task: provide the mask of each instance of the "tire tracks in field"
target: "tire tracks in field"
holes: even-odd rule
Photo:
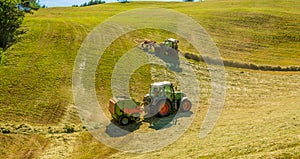
[[[49,145],[45,148],[43,152],[38,158],[44,159],[63,158],[67,158],[71,156],[74,147],[77,139],[80,135],[85,130],[81,124],[78,124],[79,119],[78,119],[76,107],[73,105],[69,105],[66,110],[66,112],[59,124],[55,125],[32,125],[24,123],[14,124],[10,124],[0,123],[0,131],[4,134],[8,134],[15,135],[13,134],[26,135],[39,135],[43,136],[50,141]]]
[[[34,133],[43,135],[50,140],[50,143],[39,158],[43,159],[50,158],[69,158],[73,151],[74,146],[78,137],[80,136],[81,132],[86,131],[80,123],[79,116],[78,118],[76,107],[72,104],[71,104],[64,108],[64,115],[60,120],[58,124],[50,126],[35,127],[29,128],[34,131],[26,132],[30,134]],[[82,41],[85,35],[85,30],[82,28],[78,28],[75,23],[69,24],[66,20],[62,20],[59,25],[63,25],[63,30],[57,30],[58,33],[61,32],[65,33],[61,36],[58,35],[56,36],[54,31],[52,31],[50,36],[56,38],[56,37],[65,39],[66,38],[71,38],[71,40],[66,43],[65,50],[66,54],[71,54],[72,49],[78,49],[76,43]],[[53,120],[57,113],[59,106],[56,106],[50,115],[49,121]],[[56,49],[53,48],[49,48],[49,51],[52,52]]]
[[[51,142],[49,146],[43,153],[39,158],[43,159],[54,158],[69,158],[71,155],[77,139],[80,135],[80,133],[85,130],[84,129],[82,125],[76,123],[80,123],[80,122],[76,107],[76,106],[72,104],[68,106],[67,105],[65,112],[65,114],[59,123],[60,128],[63,127],[63,133],[46,134],[46,138],[50,138]],[[82,26],[71,22],[63,21],[63,24],[64,22],[66,28],[70,28],[70,30],[72,30],[70,34],[72,40],[69,41],[66,48],[69,48],[65,51],[69,53],[72,47],[77,47],[75,44],[83,40],[83,39],[86,34],[86,29]],[[68,35],[65,36],[69,36],[69,33]],[[77,49],[79,48],[74,48]]]
[[[53,34],[53,30],[51,29],[51,25],[49,21],[47,21],[47,26],[45,30],[46,31],[41,32],[38,38],[35,42],[37,42],[39,47],[46,47],[44,46],[49,44],[48,43],[44,41],[48,41],[47,37],[49,37],[44,35],[50,35],[50,38]]]
[[[78,120],[77,111],[75,106],[73,105],[69,105],[65,111],[66,113],[58,125],[63,128],[63,133],[46,134],[46,138],[50,139],[51,141],[50,145],[49,146],[42,154],[39,158],[42,159],[63,158],[69,158],[71,155],[77,139],[80,135],[80,133],[84,130],[82,125],[75,125]],[[76,117],[77,115],[77,119],[76,121]]]

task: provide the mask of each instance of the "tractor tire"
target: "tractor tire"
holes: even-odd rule
[[[188,100],[186,99],[182,101],[180,105],[180,109],[183,113],[184,112],[190,111],[190,110],[192,106],[191,102]]]
[[[129,124],[130,120],[129,117],[125,116],[121,116],[119,119],[119,123],[124,126]]]
[[[168,116],[171,110],[171,105],[169,101],[164,100],[162,101],[157,104],[158,108],[158,115],[159,117],[163,117]]]

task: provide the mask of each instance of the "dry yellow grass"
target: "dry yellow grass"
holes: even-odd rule
[[[197,73],[201,86],[201,100],[198,111],[194,112],[196,119],[186,133],[174,143],[162,149],[150,153],[138,154],[119,152],[100,143],[89,134],[82,126],[72,102],[71,88],[72,82],[72,71],[75,57],[81,44],[90,31],[97,25],[109,17],[126,10],[148,6],[153,7],[161,7],[161,3],[152,2],[142,3],[116,4],[110,4],[81,8],[56,8],[42,9],[33,15],[27,15],[24,26],[29,29],[22,41],[8,50],[6,63],[0,67],[0,124],[1,128],[0,141],[0,158],[172,158],[300,158],[300,109],[299,86],[300,72],[268,72],[226,68],[227,91],[225,105],[223,112],[213,131],[204,139],[199,139],[199,131],[206,114],[209,108],[211,91],[209,74],[204,64],[191,62]],[[261,64],[286,66],[295,65],[299,66],[299,23],[299,2],[295,0],[287,1],[209,1],[202,3],[163,3],[164,7],[174,9],[190,16],[206,28],[220,49],[223,58],[230,60]],[[114,42],[114,46],[108,48],[102,59],[100,69],[105,70],[97,73],[97,93],[104,93],[103,105],[107,104],[107,99],[111,98],[110,85],[110,77],[114,61],[122,56],[122,51],[128,50],[135,44],[133,40],[137,38],[148,38],[160,41],[167,37],[172,37],[176,35],[158,30],[139,30],[120,37]],[[144,70],[137,70],[131,81],[132,96],[143,96],[151,79],[139,80],[149,76],[149,68],[145,66]],[[180,47],[183,51],[195,51],[188,41],[181,40]],[[148,123],[144,123],[138,132],[157,131],[150,129]],[[17,129],[21,124],[30,125],[22,129]],[[113,57],[110,53],[113,48],[116,53]],[[157,79],[166,78],[157,75]],[[3,134],[9,130],[10,134]]]

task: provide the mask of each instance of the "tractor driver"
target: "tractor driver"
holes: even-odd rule
[[[161,94],[161,88],[157,87],[154,87],[153,94],[154,97],[160,96]]]

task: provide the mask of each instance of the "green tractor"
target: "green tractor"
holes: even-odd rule
[[[164,41],[164,42],[154,46],[155,55],[161,59],[165,62],[166,62],[167,66],[171,69],[175,71],[180,71],[180,66],[179,53],[178,46],[179,40],[172,38],[170,38]]]
[[[175,92],[174,85],[170,82],[165,82],[158,82],[151,84],[150,89],[150,93],[145,96],[143,100],[144,104],[144,108],[138,103],[128,97],[121,96],[110,99],[109,104],[109,111],[114,119],[118,121],[122,125],[128,125],[132,121],[139,121],[142,113],[144,112],[146,114],[143,118],[149,118],[157,114],[159,117],[163,117],[167,116],[172,112],[179,110],[185,112],[190,110],[192,105],[190,101],[183,92]]]
[[[172,38],[168,38],[170,39],[165,40],[164,44],[166,44],[164,45],[174,49],[178,51],[178,46],[179,40]]]
[[[154,47],[156,53],[165,54],[169,56],[176,56],[178,53],[178,46],[179,40],[172,38],[170,38],[164,41],[164,42],[159,44]]]
[[[175,91],[175,89],[172,83],[170,82],[164,81],[166,82],[158,82],[151,84],[150,89],[150,93],[145,96],[143,100],[145,107],[146,118],[149,117],[153,116],[157,114],[159,117],[163,117],[167,116],[172,112],[176,112],[174,111],[180,110],[184,112],[188,111],[191,109],[192,105],[191,101],[189,100],[183,92],[179,92]]]

